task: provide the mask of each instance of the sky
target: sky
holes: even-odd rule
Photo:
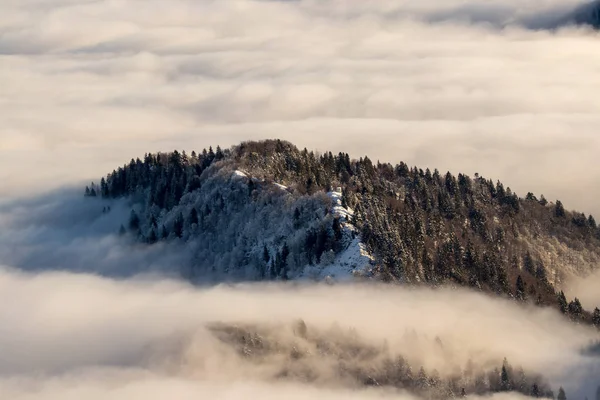
[[[0,8],[0,115],[0,197],[4,200],[98,179],[113,169],[149,151],[194,150],[217,144],[227,147],[249,139],[281,138],[310,149],[348,152],[354,157],[368,155],[371,159],[481,175],[501,180],[523,197],[529,191],[563,201],[568,208],[600,214],[598,180],[600,172],[593,167],[600,144],[596,129],[599,119],[600,42],[595,32],[553,23],[582,3],[575,0],[325,0],[270,1],[146,0],[2,0]]]

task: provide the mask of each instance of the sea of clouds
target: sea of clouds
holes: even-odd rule
[[[593,167],[600,147],[597,87],[599,83],[600,45],[597,33],[585,27],[572,27],[555,22],[583,3],[577,0],[329,0],[267,1],[229,0],[97,0],[5,0],[0,3],[0,177],[0,196],[33,194],[77,180],[96,180],[116,167],[148,151],[197,150],[210,145],[228,146],[247,139],[282,138],[312,149],[350,152],[355,158],[368,154],[372,159],[468,173],[499,179],[523,196],[529,191],[563,201],[567,207],[597,214],[598,172]]]
[[[311,329],[336,326],[340,329],[353,329],[371,343],[388,342],[390,347],[409,357],[420,359],[429,371],[436,367],[443,376],[452,365],[464,365],[470,360],[482,364],[507,357],[512,364],[543,372],[555,386],[563,385],[572,399],[594,397],[599,370],[597,360],[582,355],[579,351],[598,335],[592,329],[568,324],[553,310],[521,308],[513,303],[462,291],[401,289],[389,287],[350,285],[323,286],[315,285],[246,285],[198,289],[174,280],[144,278],[117,280],[66,272],[47,272],[35,274],[4,268],[0,271],[0,343],[2,350],[0,361],[0,392],[9,399],[157,399],[166,397],[189,398],[196,396],[230,399],[262,398],[333,399],[411,398],[406,394],[385,390],[349,390],[332,375],[312,385],[275,378],[276,362],[268,360],[257,366],[248,365],[240,356],[210,333],[208,326],[216,322],[229,324],[250,323],[265,326],[278,326],[302,318]],[[426,341],[417,346],[403,347],[400,339],[405,332],[412,329],[429,338],[439,337],[452,354],[452,359],[435,356],[435,341]],[[315,372],[327,366],[314,364]],[[519,398],[512,394],[497,398]]]
[[[199,150],[210,145],[228,146],[247,139],[281,138],[312,149],[340,151],[376,159],[498,178],[523,196],[528,190],[589,213],[598,211],[598,170],[593,168],[600,147],[599,36],[591,28],[563,25],[563,17],[583,3],[573,0],[319,0],[278,1],[130,0],[2,0],[0,8],[0,266],[0,397],[10,399],[250,399],[412,399],[408,394],[378,390],[352,391],[333,382],[319,386],[279,381],[247,367],[206,329],[212,322],[271,325],[303,319],[309,326],[326,329],[333,324],[354,329],[369,341],[390,341],[412,328],[430,337],[440,336],[455,350],[455,361],[503,359],[546,373],[555,387],[563,384],[572,400],[594,397],[599,372],[595,360],[582,355],[580,349],[598,336],[591,328],[566,324],[554,310],[520,308],[511,303],[461,291],[414,290],[368,286],[258,285],[194,288],[169,275],[187,261],[185,252],[133,245],[115,236],[120,223],[126,220],[130,208],[123,202],[111,202],[111,214],[102,214],[102,200],[84,200],[79,182],[90,182],[147,151]],[[571,282],[566,292],[579,296],[587,309],[599,305],[598,277]],[[447,366],[423,348],[417,349],[427,365],[442,370]],[[496,400],[518,399],[512,394],[493,396]]]

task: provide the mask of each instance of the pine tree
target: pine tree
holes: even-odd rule
[[[563,291],[560,291],[560,292],[558,295],[559,308],[562,313],[565,314],[567,313],[568,309],[568,304],[566,298],[566,297]]]
[[[301,224],[300,218],[301,214],[299,209],[297,208],[295,208],[293,216],[293,221],[294,229],[299,229]]]
[[[596,400],[600,400],[600,386],[598,386],[596,393]]]
[[[569,303],[568,307],[568,311],[571,317],[576,320],[580,319],[582,315],[583,311],[582,305],[581,304],[578,298],[574,298],[574,300]]]
[[[539,387],[536,382],[532,385],[531,396],[535,398],[539,398],[540,396],[540,392]]]
[[[279,271],[283,280],[287,280],[289,278],[288,275],[289,270],[288,265],[288,259],[290,252],[290,250],[286,242],[285,241],[281,252],[280,267],[280,271]]]
[[[469,240],[467,244],[467,247],[465,251],[464,260],[464,267],[471,271],[476,271],[478,262],[477,257],[476,251],[474,247],[472,242]]]
[[[279,252],[277,252],[274,258],[274,260],[271,264],[270,273],[270,279],[275,280],[279,274],[280,262],[280,256]]]
[[[429,381],[427,376],[423,367],[421,367],[418,374],[417,379],[417,387],[422,390],[426,389],[429,385]]]
[[[526,196],[526,200],[531,201],[537,201],[537,200],[536,196],[533,193],[529,192],[528,192]]]
[[[547,280],[547,275],[546,270],[542,262],[540,260],[537,265],[536,267],[535,274],[536,277],[543,282],[546,282]]]
[[[341,205],[344,209],[348,209],[348,194],[346,188],[342,189],[341,204]]]
[[[337,242],[341,241],[342,237],[342,229],[339,218],[335,217],[333,220],[332,228],[334,233],[334,238],[336,242]]]
[[[190,212],[189,221],[190,225],[197,224],[198,224],[199,220],[197,211],[195,207],[194,206]]]
[[[524,269],[528,272],[533,275],[535,274],[535,266],[534,261],[529,251],[528,250],[523,259],[523,263]]]
[[[218,147],[217,145],[215,157],[217,161],[221,160],[225,157],[223,152],[219,145]]]
[[[158,239],[155,229],[156,228],[152,228],[149,235],[147,240],[149,244],[151,244],[155,243]]]
[[[183,214],[180,212],[178,216],[176,218],[173,225],[173,231],[178,238],[181,238],[183,234],[183,227],[184,223]]]
[[[600,309],[597,307],[596,307],[593,312],[592,319],[594,325],[599,329],[600,329]],[[599,398],[598,400],[600,400]]]
[[[563,205],[561,201],[559,200],[557,200],[555,205],[554,216],[560,218],[565,217],[565,210]]]
[[[557,398],[557,400],[567,400],[566,394],[562,386],[561,388],[560,386]]]
[[[126,230],[124,226],[121,223],[119,230],[119,235],[122,236],[126,234]]]
[[[109,195],[109,191],[108,186],[104,177],[102,178],[101,179],[101,195],[103,198],[107,198]]]
[[[516,283],[516,298],[521,301],[524,301],[526,298],[526,287],[525,283],[522,278],[519,274]]]
[[[510,379],[508,370],[509,368],[507,361],[505,357],[501,371],[500,384],[502,392],[503,391],[509,391],[512,389],[510,383]]]
[[[138,231],[140,227],[140,221],[138,216],[134,210],[132,209],[130,214],[129,223],[129,229],[133,231]]]

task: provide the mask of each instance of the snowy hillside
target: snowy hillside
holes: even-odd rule
[[[144,241],[150,246],[159,241],[177,243],[179,251],[188,253],[189,264],[176,266],[187,279],[196,282],[219,282],[223,281],[309,279],[346,280],[355,276],[368,276],[372,258],[358,238],[357,230],[349,222],[353,210],[342,207],[341,192],[303,194],[295,193],[285,185],[253,174],[250,169],[241,169],[234,163],[224,160],[218,164],[206,165],[200,179],[189,179],[179,201],[169,199],[170,191],[162,195],[152,194],[152,188],[139,189],[130,197],[132,208],[128,223],[121,227],[121,234],[135,241]],[[177,175],[176,169],[170,180],[186,179]],[[153,184],[159,192],[162,185],[160,181]]]
[[[331,254],[326,258],[324,257],[319,265],[306,267],[302,276],[319,280],[324,279],[328,281],[346,281],[370,276],[374,261],[373,256],[369,254],[364,243],[362,243],[355,227],[349,222],[353,214],[353,209],[342,207],[342,192],[340,187],[338,190],[326,193],[332,201],[331,211],[334,216],[340,219],[343,232],[343,250],[337,255]]]
[[[523,199],[502,183],[481,177],[412,168],[401,162],[397,165],[373,163],[367,156],[352,161],[347,153],[315,153],[281,140],[269,140],[260,142],[245,142],[226,150],[218,148],[189,155],[183,152],[149,154],[116,170],[86,190],[87,196],[128,201],[131,208],[130,221],[124,221],[119,233],[134,243],[157,244],[186,253],[187,262],[171,267],[192,282],[210,282],[296,279],[338,281],[372,277],[386,281],[437,286],[446,284],[471,287],[532,304],[554,306],[578,320],[592,321],[592,312],[582,310],[578,298],[569,302],[561,291],[561,283],[573,275],[583,276],[600,264],[600,230],[593,216],[566,210],[560,201],[551,202],[530,192]]]

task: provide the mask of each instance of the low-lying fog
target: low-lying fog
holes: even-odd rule
[[[254,364],[237,354],[231,345],[219,339],[213,329],[215,323],[231,326],[254,325],[270,338],[302,346],[302,340],[294,335],[294,323],[301,318],[309,331],[332,335],[347,332],[374,346],[383,346],[428,370],[437,369],[442,377],[449,374],[456,365],[464,366],[469,361],[482,368],[501,365],[504,356],[513,364],[544,373],[555,389],[561,384],[573,398],[594,395],[598,371],[595,360],[581,355],[580,350],[598,336],[592,329],[568,324],[553,309],[524,309],[512,303],[465,291],[410,289],[372,285],[258,284],[196,288],[174,280],[151,278],[112,279],[64,272],[27,273],[4,267],[0,273],[0,393],[12,399],[42,398],[47,399],[104,399],[123,398],[134,399],[211,397],[228,399],[249,398],[359,398],[408,397],[388,390],[349,389],[331,372],[326,359],[313,358],[311,368],[322,376],[312,384],[277,378],[278,369],[285,367],[287,361],[277,357],[267,357]]]

